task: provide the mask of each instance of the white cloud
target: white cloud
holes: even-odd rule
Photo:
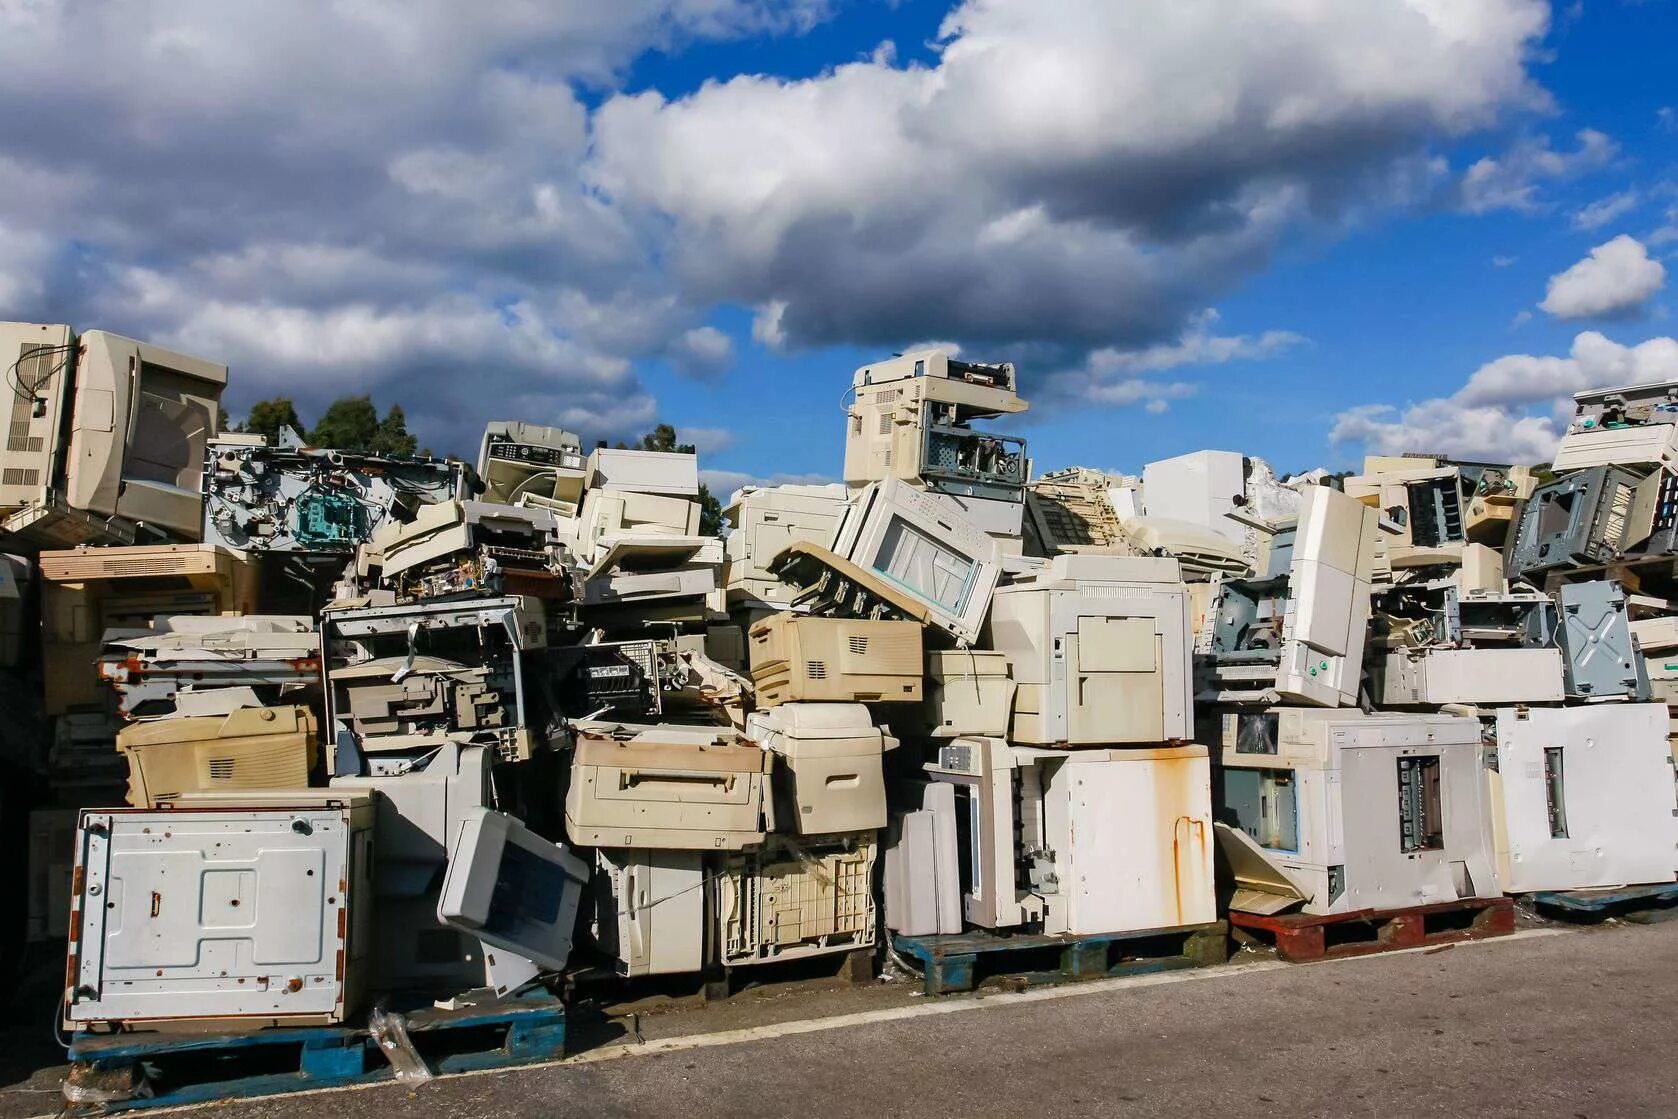
[[[950,339],[978,357],[1031,353],[1027,368],[1069,370],[1088,396],[1160,409],[1194,388],[1150,373],[1279,353],[1297,340],[1283,333],[1220,337],[1195,312],[1266,265],[1279,244],[1302,229],[1321,233],[1435,192],[1444,169],[1437,147],[1546,102],[1527,71],[1550,17],[1544,0],[1367,0],[1353,7],[1311,0],[960,1],[943,21],[929,63],[901,61],[889,48],[801,81],[742,74],[669,100],[655,91],[613,95],[637,56],[709,39],[803,32],[830,14],[829,0],[662,0],[465,7],[442,0],[365,0],[329,5],[246,5],[176,0],[146,4],[0,3],[0,277],[11,308],[44,308],[87,325],[148,334],[234,362],[230,409],[277,390],[314,409],[342,391],[387,391],[440,449],[474,447],[472,427],[516,404],[598,436],[633,436],[660,413],[633,364],[664,359],[690,374],[715,377],[734,360],[733,343],[707,321],[721,302],[754,309],[753,340],[776,350],[837,342],[887,349],[910,337]],[[1538,154],[1526,160],[1538,180],[1607,157],[1607,137],[1581,133],[1578,152]],[[1521,196],[1508,156],[1481,185]]]
[[[1540,192],[1543,181],[1566,179],[1604,166],[1617,155],[1618,147],[1610,137],[1594,129],[1584,129],[1576,134],[1577,147],[1571,152],[1554,151],[1547,137],[1524,137],[1513,144],[1500,156],[1481,158],[1467,169],[1459,186],[1461,208],[1470,213],[1480,214],[1503,209],[1531,213],[1543,208]]]
[[[686,376],[703,379],[718,377],[732,366],[735,356],[733,342],[729,336],[715,327],[707,325],[687,330],[672,343],[669,354],[672,365],[680,373]]]
[[[1308,343],[1303,336],[1285,330],[1270,330],[1254,335],[1221,335],[1214,332],[1220,317],[1216,310],[1207,308],[1192,315],[1189,326],[1173,341],[1135,349],[1104,347],[1091,351],[1078,366],[1049,375],[1037,400],[1047,409],[1065,405],[1096,404],[1119,407],[1140,404],[1150,413],[1159,414],[1169,409],[1170,402],[1194,395],[1199,387],[1190,381],[1160,379],[1152,375],[1179,368],[1214,366],[1232,362],[1266,360]]]
[[[1593,231],[1613,222],[1635,208],[1640,200],[1636,191],[1626,190],[1598,199],[1575,212],[1572,218],[1574,229]]]
[[[753,334],[766,345],[892,344],[905,337],[955,337],[970,349],[1050,342],[1078,349],[1145,346],[1174,335],[1191,312],[1265,264],[1279,240],[1301,224],[1330,225],[1433,188],[1440,166],[1426,146],[1491,124],[1507,109],[1542,103],[1524,64],[1547,26],[1548,6],[1538,0],[1369,0],[1354,7],[1288,0],[1116,4],[1104,1],[969,0],[944,20],[933,65],[898,64],[882,54],[801,81],[742,75],[670,101],[652,91],[610,99],[596,115],[591,179],[616,205],[671,223],[667,258],[690,292],[760,308]]]
[[[832,477],[815,473],[779,473],[763,476],[743,471],[715,469],[700,469],[700,481],[726,505],[736,491],[745,486],[812,485],[826,485],[837,480]]]
[[[658,413],[627,363],[671,348],[697,363],[716,362],[720,348],[710,335],[690,336],[706,316],[659,272],[641,228],[580,184],[590,117],[578,89],[608,90],[647,49],[676,50],[696,40],[801,32],[828,15],[829,0],[623,0],[610,4],[509,4],[469,10],[446,0],[360,0],[342,4],[250,5],[174,0],[143,4],[0,3],[0,231],[0,315],[50,313],[74,322],[164,338],[234,363],[228,406],[238,411],[265,392],[290,391],[311,411],[342,392],[378,389],[399,400],[440,450],[476,447],[474,428],[515,399],[614,439]],[[30,230],[26,258],[16,231]]]
[[[1501,269],[1509,267],[1517,262],[1518,258],[1511,255],[1500,255],[1493,256],[1491,263],[1493,267]]]
[[[1674,205],[1667,208],[1664,215],[1665,224],[1652,231],[1644,240],[1650,247],[1659,247],[1678,241],[1678,205]]]
[[[10,318],[25,318],[38,307],[46,292],[45,275],[51,250],[48,240],[41,235],[12,228],[0,220],[0,307]]]
[[[1548,462],[1572,412],[1570,396],[1586,389],[1678,379],[1678,339],[1657,336],[1632,347],[1616,343],[1596,331],[1578,334],[1567,357],[1508,355],[1482,365],[1456,394],[1399,407],[1383,404],[1362,405],[1337,414],[1330,438],[1334,444],[1359,446],[1372,453],[1433,452],[1474,459],[1528,463]]]
[[[716,453],[731,447],[736,444],[736,436],[729,429],[709,427],[679,427],[677,433],[677,442],[693,445],[697,453],[702,455]]]
[[[1548,281],[1546,297],[1538,306],[1557,318],[1623,317],[1637,312],[1665,284],[1666,268],[1658,261],[1650,258],[1643,243],[1627,235],[1622,235],[1592,249],[1588,256]]]
[[[1214,309],[1206,309],[1194,317],[1189,328],[1176,341],[1128,351],[1106,348],[1093,352],[1089,359],[1090,370],[1099,376],[1121,373],[1145,373],[1162,371],[1186,365],[1222,364],[1236,360],[1260,360],[1273,357],[1307,342],[1303,336],[1286,330],[1270,330],[1257,335],[1220,336],[1212,332],[1220,317]]]

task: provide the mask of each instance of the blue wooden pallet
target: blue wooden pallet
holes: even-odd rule
[[[141,1070],[151,1095],[73,1109],[72,1114],[98,1114],[392,1080],[394,1074],[366,1027],[287,1027],[209,1034],[124,1033],[75,1035],[69,1048],[70,1084],[97,1090],[124,1090]],[[565,1013],[561,1001],[546,996],[451,1010],[424,1008],[406,1016],[408,1036],[434,1074],[517,1066],[564,1055]]]
[[[1644,923],[1678,918],[1678,882],[1605,889],[1536,892],[1530,896],[1531,902],[1540,912],[1563,919],[1586,922],[1600,921],[1610,917]]]
[[[1086,936],[996,932],[979,929],[956,934],[928,936],[893,936],[894,949],[921,962],[925,992],[931,995],[973,990],[984,974],[1007,976],[1011,981],[1035,984],[1167,971],[1225,962],[1228,955],[1228,923],[1219,921],[1203,924]],[[1031,966],[1051,961],[1057,965],[1049,968]]]

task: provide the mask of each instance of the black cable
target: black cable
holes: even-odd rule
[[[70,355],[76,350],[74,343],[52,346],[43,346],[22,354],[7,368],[6,381],[18,398],[33,401],[42,387],[67,367]],[[26,361],[36,361],[47,355],[51,355],[61,358],[54,367],[37,379],[29,388],[25,389],[19,376],[20,367]]]

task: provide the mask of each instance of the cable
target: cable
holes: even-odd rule
[[[21,354],[8,368],[6,374],[7,383],[19,399],[33,401],[40,390],[55,376],[64,370],[69,364],[69,356],[75,352],[76,347],[73,343],[51,346],[43,346]],[[38,361],[49,355],[58,356],[61,360],[26,389],[21,382],[20,369],[25,361]]]

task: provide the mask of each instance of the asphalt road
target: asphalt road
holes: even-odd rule
[[[217,1106],[212,1113],[232,1119],[434,1116],[835,1116],[1205,1114],[1285,1111],[1293,1115],[1432,1114],[1600,1116],[1678,1112],[1678,1049],[1671,1018],[1678,997],[1678,924],[1616,926],[1310,966],[1265,963],[1179,974],[1161,981],[990,995],[952,1013],[946,1000],[896,998],[837,1028],[761,1026],[769,1036],[723,1044],[699,1043],[685,1026],[647,1044],[595,1050],[582,1061],[503,1073]]]

